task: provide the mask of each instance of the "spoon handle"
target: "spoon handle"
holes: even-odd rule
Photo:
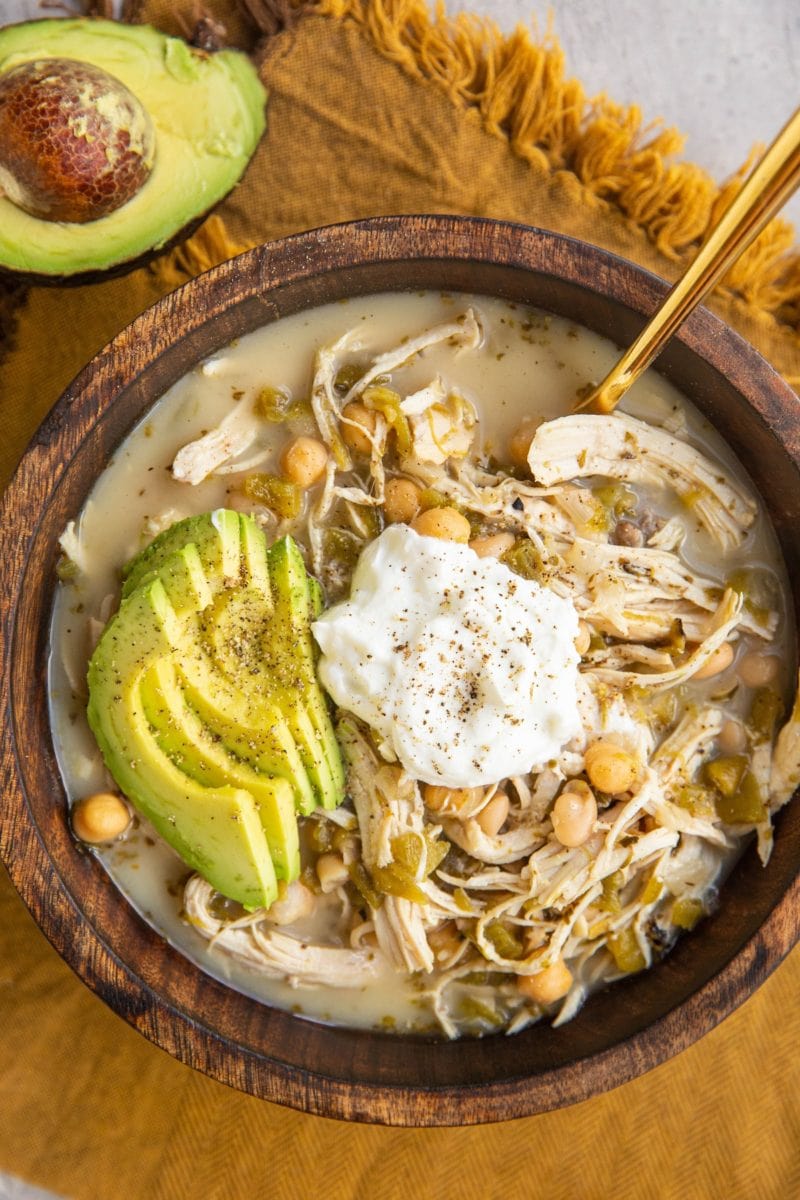
[[[772,143],[718,223],[712,230],[683,276],[675,283],[663,302],[636,339],[620,358],[602,382],[578,407],[598,413],[610,413],[630,386],[649,365],[686,318],[749,245],[800,184],[800,109],[798,109]]]

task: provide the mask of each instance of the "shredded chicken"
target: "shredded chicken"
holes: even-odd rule
[[[422,835],[424,827],[424,810],[417,785],[396,767],[383,766],[353,722],[340,724],[340,740],[348,765],[348,786],[353,799],[362,839],[362,858],[367,869],[389,866],[393,859],[392,839],[409,833]],[[425,907],[401,896],[387,895],[379,910],[372,917],[379,945],[389,961],[410,971],[432,971],[434,963],[432,951],[426,936],[426,929],[440,921],[453,904],[447,899],[447,909],[439,908],[435,903]],[[419,870],[419,883],[425,879],[425,861],[422,857]]]
[[[713,741],[719,733],[724,719],[722,710],[714,706],[709,706],[697,711],[690,710],[683,716],[674,730],[660,745],[651,759],[651,764],[665,785],[669,785],[675,782],[687,782],[693,778],[699,765],[707,756]]]
[[[531,481],[491,468],[475,455],[477,409],[440,375],[398,401],[408,429],[402,456],[393,448],[391,426],[377,410],[368,455],[354,462],[342,435],[345,406],[396,371],[436,344],[474,352],[483,342],[483,320],[471,309],[373,358],[345,395],[337,380],[344,356],[360,349],[356,330],[317,352],[310,398],[319,433],[331,452],[326,473],[309,506],[305,536],[311,568],[327,587],[342,589],[348,577],[326,557],[326,534],[333,529],[355,557],[375,533],[391,475],[399,473],[461,510],[480,531],[510,533],[527,554],[519,571],[572,600],[587,631],[576,698],[581,729],[551,762],[531,764],[531,772],[425,806],[422,789],[368,730],[344,713],[338,723],[352,806],[311,818],[347,835],[343,872],[312,901],[338,913],[339,944],[318,944],[277,928],[281,907],[226,921],[215,915],[213,892],[196,876],[185,887],[186,916],[214,948],[295,984],[361,987],[386,971],[417,978],[419,994],[447,1036],[499,1027],[511,1033],[548,1013],[557,1026],[572,1018],[593,988],[649,966],[670,948],[680,929],[714,906],[720,869],[754,829],[765,862],[772,844],[771,816],[800,785],[800,698],[779,734],[749,727],[746,762],[765,804],[758,822],[736,825],[721,821],[703,770],[718,757],[723,727],[734,710],[747,725],[733,672],[736,642],[771,642],[779,628],[779,613],[753,608],[738,591],[704,575],[684,553],[699,522],[727,556],[741,545],[757,514],[756,502],[734,478],[686,441],[683,414],[666,413],[663,429],[628,416],[573,415],[540,424],[530,447]],[[557,836],[553,805],[569,785],[587,787],[590,748],[605,740],[632,758],[635,781],[612,796],[593,783],[592,825],[582,843],[568,846]],[[255,437],[247,408],[238,408],[218,428],[181,451],[174,463],[175,476],[195,483],[213,470],[248,469],[259,457],[239,458]],[[627,537],[613,531],[617,520],[599,488],[582,482],[595,477],[648,485],[647,507],[626,509]],[[556,1002],[534,1000],[524,984],[566,963],[569,975]],[[663,488],[682,499],[686,514],[660,515],[651,491]],[[718,685],[696,680],[722,648],[731,667]],[[502,823],[483,827],[499,790],[509,797]],[[66,532],[65,552],[78,544],[74,529]]]
[[[706,614],[713,613],[720,603],[721,590],[713,580],[701,576],[672,552],[652,547],[635,548],[589,542],[577,537],[564,557],[566,569],[562,575],[583,615],[599,629],[621,638],[652,640],[652,636],[642,631],[654,626],[656,637],[663,636],[666,620],[679,618],[685,624],[694,617],[692,629],[703,628]],[[739,624],[749,632],[766,639],[773,635],[778,622],[778,613],[770,612],[759,622],[745,609],[741,612]]]
[[[256,438],[260,427],[260,422],[252,403],[240,402],[219,425],[198,439],[184,446],[176,455],[172,465],[172,474],[176,480],[193,485],[199,484],[219,468],[247,450]]]
[[[343,470],[351,470],[352,460],[338,429],[338,422],[342,405],[336,397],[334,383],[339,365],[339,356],[348,346],[353,344],[353,334],[350,330],[330,346],[321,346],[317,352],[311,392],[312,409],[319,429],[325,443],[331,448],[336,466]]]
[[[351,948],[317,945],[282,932],[269,924],[268,911],[262,910],[237,920],[226,923],[214,916],[211,906],[216,894],[206,881],[194,874],[184,887],[184,906],[188,922],[217,948],[268,975],[286,979],[294,986],[326,986],[335,988],[364,986],[378,974],[380,965],[379,956],[374,949],[355,950]]]
[[[457,391],[447,386],[441,376],[437,376],[428,386],[407,397],[400,405],[401,411],[408,417],[412,438],[412,451],[405,465],[430,463],[440,465],[450,457],[462,458],[469,452],[477,423],[477,414],[473,405]]]
[[[58,544],[69,562],[73,565],[76,571],[85,574],[87,570],[87,561],[86,550],[80,535],[80,522],[70,520],[58,540]]]
[[[349,390],[340,405],[344,407],[359,395],[378,377],[389,374],[428,348],[443,342],[450,342],[456,349],[477,350],[483,339],[483,328],[473,309],[469,308],[454,320],[434,327],[406,341],[396,348],[376,357],[363,375]]]
[[[616,412],[611,416],[579,414],[558,418],[540,425],[533,439],[528,460],[534,478],[544,485],[593,476],[660,484],[677,493],[725,550],[739,545],[758,514],[755,501],[714,464],[691,445],[656,427]]]
[[[799,687],[790,717],[778,735],[772,765],[769,794],[771,810],[777,810],[786,804],[800,785],[800,689]]]
[[[500,865],[517,861],[521,858],[530,855],[543,838],[542,827],[536,822],[524,822],[505,832],[490,836],[485,833],[475,819],[470,819],[465,823],[450,820],[444,822],[444,830],[448,838],[470,854],[475,860],[489,864]]]
[[[627,686],[633,685],[655,691],[672,688],[689,679],[706,664],[737,627],[742,607],[742,596],[738,593],[727,589],[710,621],[708,634],[680,665],[667,670],[642,672],[617,670],[604,667],[592,668],[595,679]]]

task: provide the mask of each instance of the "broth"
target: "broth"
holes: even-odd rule
[[[53,616],[50,685],[52,721],[58,757],[70,801],[109,788],[109,779],[85,717],[85,667],[98,631],[118,602],[120,569],[160,530],[182,517],[223,507],[260,511],[242,499],[239,474],[213,475],[194,487],[176,480],[169,470],[178,451],[216,426],[263,387],[284,388],[296,399],[307,396],[315,351],[357,326],[360,358],[369,358],[474,305],[483,322],[484,342],[479,352],[456,354],[447,342],[432,347],[392,374],[392,382],[406,395],[424,387],[439,373],[478,409],[479,433],[471,453],[485,463],[503,459],[508,441],[522,418],[533,412],[547,421],[569,413],[586,381],[602,378],[618,353],[611,343],[565,320],[496,299],[422,293],[375,296],[333,304],[283,319],[240,340],[197,367],[162,396],[121,446],[98,480],[79,518],[78,533],[85,568],[59,588]],[[311,987],[265,976],[217,948],[182,918],[186,866],[139,817],[125,838],[95,851],[118,888],[155,930],[208,973],[254,997],[324,1021],[401,1030],[437,1028],[424,978],[418,973],[399,973],[382,963],[369,986]],[[788,697],[795,651],[785,575],[773,533],[762,508],[741,546],[724,554],[684,501],[649,482],[634,485],[640,504],[653,507],[663,522],[673,518],[685,527],[682,561],[721,588],[737,572],[765,571],[777,582],[777,631],[770,651],[782,660],[776,687]],[[651,370],[633,386],[622,407],[627,414],[673,431],[722,465],[725,473],[750,491],[744,472],[720,437],[671,385]],[[336,917],[334,898],[322,896],[313,916],[291,928],[298,938],[326,940]],[[287,425],[266,423],[244,459],[263,449],[272,453],[257,469],[275,470]],[[737,839],[729,846],[712,847],[713,866],[705,865],[707,901],[742,847]],[[740,682],[733,693],[719,699],[728,717],[746,719],[754,693]],[[589,960],[575,977],[586,992],[614,975]],[[458,1031],[488,1033],[494,1022],[475,1003]],[[689,684],[694,705],[718,696],[719,679]],[[293,433],[316,433],[308,413],[300,412],[287,423]],[[514,1029],[540,1015],[534,1005],[509,1022]],[[340,598],[347,589],[328,579],[328,601]],[[303,539],[303,522],[280,527]]]

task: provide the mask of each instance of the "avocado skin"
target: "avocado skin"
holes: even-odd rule
[[[25,286],[48,287],[77,287],[99,283],[122,277],[144,267],[184,243],[198,230],[225,196],[180,230],[164,245],[120,262],[112,267],[78,272],[66,275],[44,274],[14,268],[0,261],[0,280]]]
[[[66,17],[25,22],[0,28],[0,73],[35,57],[68,57],[99,66],[120,79],[141,102],[156,125],[156,162],[151,177],[136,196],[111,214],[82,226],[53,222],[30,216],[0,196],[0,276],[22,283],[44,286],[82,285],[120,276],[147,264],[190,237],[240,180],[264,132],[267,94],[250,59],[242,52],[228,49],[209,54],[146,25],[134,25],[88,17]],[[164,123],[159,128],[158,86],[167,89]],[[197,191],[181,187],[181,179],[197,178]],[[208,128],[199,129],[200,118],[208,120]]]
[[[316,679],[310,623],[321,601],[318,586],[307,574],[296,543],[285,538],[269,551],[262,531],[251,518],[223,509],[180,521],[163,532],[125,567],[121,607],[104,631],[89,665],[89,721],[108,767],[120,787],[184,859],[224,894],[251,907],[272,903],[270,876],[290,880],[300,874],[296,813],[340,804],[344,797],[344,772],[327,705]],[[198,810],[207,811],[212,792],[234,817],[227,846],[218,821],[213,831],[214,853],[202,844],[202,824],[190,817],[191,837],[185,837],[184,815],[195,796]],[[133,770],[130,763],[139,763],[147,746],[146,769]],[[180,812],[171,808],[176,786],[181,795]],[[253,832],[254,819],[260,822],[261,840]]]

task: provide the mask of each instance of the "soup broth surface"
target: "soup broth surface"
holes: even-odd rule
[[[477,352],[457,352],[447,342],[432,347],[392,373],[392,386],[408,395],[440,375],[474,405],[480,421],[470,455],[483,463],[508,463],[507,445],[522,420],[533,415],[547,421],[569,414],[586,383],[602,378],[619,351],[609,342],[567,320],[497,299],[433,293],[375,295],[333,304],[286,318],[244,337],[197,366],[160,398],[119,448],[99,478],[76,522],[83,560],[80,573],[59,588],[53,616],[50,685],[52,721],[58,758],[70,802],[109,788],[110,781],[86,719],[86,664],[100,629],[118,603],[121,569],[157,532],[183,517],[227,506],[250,511],[240,492],[241,473],[213,475],[194,486],[174,479],[170,468],[179,450],[212,429],[264,387],[286,389],[296,400],[308,397],[316,351],[356,327],[359,357],[366,360],[474,306],[483,326],[483,344]],[[183,918],[184,864],[138,816],[127,836],[95,852],[117,888],[155,930],[208,973],[255,998],[323,1021],[400,1030],[437,1028],[423,977],[382,966],[370,986],[324,988],[267,977],[216,948]],[[738,572],[765,572],[775,584],[776,633],[767,651],[782,661],[775,687],[788,699],[794,651],[785,576],[772,529],[762,509],[740,547],[723,553],[680,498],[651,483],[635,484],[640,505],[652,504],[662,522],[676,517],[686,525],[681,560],[722,588]],[[721,465],[724,473],[752,492],[743,470],[721,438],[671,385],[651,370],[630,391],[621,409],[692,444]],[[712,696],[732,719],[746,721],[754,692],[731,675],[726,695],[718,677],[690,684],[681,704],[698,704]],[[302,412],[283,424],[265,424],[256,444],[241,457],[272,448],[272,457],[259,464],[257,471],[277,471],[279,452],[290,433],[318,435],[311,416]],[[296,936],[325,941],[337,917],[324,896],[314,914],[291,929]],[[734,838],[730,845],[711,847],[713,870],[706,865],[706,901],[741,849]],[[580,982],[586,992],[609,978],[588,959]],[[268,539],[287,529],[303,542],[302,520],[294,525],[267,524]],[[483,1033],[491,1028],[478,1012],[462,1031]],[[329,602],[346,596],[346,589],[331,588]],[[744,635],[745,649],[758,640]]]

